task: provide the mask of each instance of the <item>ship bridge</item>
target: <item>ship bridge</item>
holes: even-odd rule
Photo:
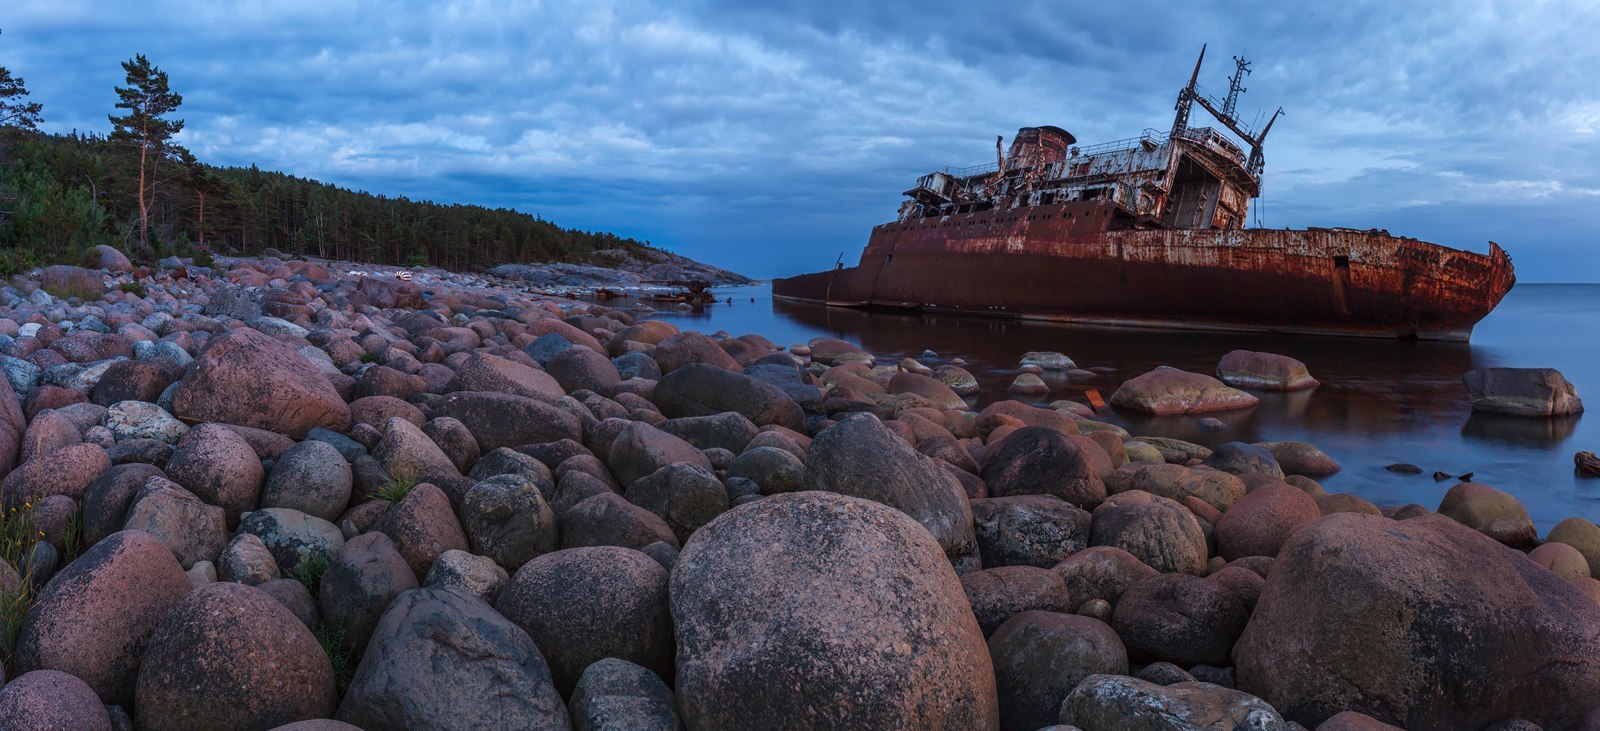
[[[1003,138],[996,138],[996,161],[985,165],[943,169],[920,177],[900,210],[900,220],[1081,201],[1111,201],[1147,227],[1190,229],[1235,229],[1244,226],[1250,199],[1259,196],[1262,166],[1262,143],[1277,113],[1258,135],[1234,117],[1232,110],[1249,64],[1236,58],[1239,64],[1225,102],[1202,96],[1196,90],[1200,61],[1188,86],[1179,92],[1176,117],[1169,133],[1147,128],[1140,136],[1084,147],[1077,146],[1074,135],[1056,126],[1023,127],[1016,133],[1008,150],[1002,147]],[[1189,126],[1188,119],[1194,103],[1213,114],[1224,127],[1251,146],[1248,153],[1221,129]]]

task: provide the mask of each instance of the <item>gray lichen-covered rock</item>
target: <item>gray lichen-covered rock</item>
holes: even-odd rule
[[[557,549],[559,542],[556,517],[536,486],[528,480],[516,474],[500,474],[480,482],[469,490],[463,498],[460,514],[465,533],[474,553],[489,558],[508,572],[514,572],[529,560]]]
[[[320,518],[287,508],[265,508],[244,514],[240,522],[240,531],[259,537],[273,556],[281,571],[292,571],[304,560],[317,555],[334,556],[344,543],[343,533],[333,524]]]
[[[570,728],[569,716],[538,647],[521,628],[494,611],[487,603],[462,589],[446,588],[419,588],[401,594],[390,605],[377,626],[338,711],[338,719],[365,729],[462,729],[510,728],[561,731]]]
[[[1269,703],[1242,692],[1203,682],[1185,682],[1162,686],[1128,676],[1103,674],[1090,676],[1075,687],[1062,703],[1058,721],[1064,724],[1072,724],[1088,731],[1111,729],[1130,731],[1171,731],[1175,729],[1249,729],[1253,731],[1290,731],[1292,727]]]
[[[507,571],[488,558],[459,550],[450,550],[443,553],[436,559],[422,585],[432,587],[453,587],[463,589],[492,604],[511,578]]]
[[[995,729],[999,725],[993,665],[955,573],[937,542],[909,516],[879,503],[831,493],[810,491],[773,496],[736,508],[700,530],[685,547],[671,575],[671,605],[678,643],[676,686],[680,711],[688,728],[817,729],[849,726],[886,729]]]
[[[1013,616],[995,631],[987,644],[995,667],[1000,704],[1001,728],[1010,731],[1034,731],[1051,724],[1059,717],[1062,699],[1085,678],[1096,674],[1127,675],[1128,656],[1117,634],[1107,624],[1091,618],[1045,611],[1028,611]]]
[[[291,508],[330,521],[335,521],[348,505],[353,484],[353,473],[349,463],[335,446],[325,442],[308,440],[295,445],[276,460],[262,490],[261,506]]]

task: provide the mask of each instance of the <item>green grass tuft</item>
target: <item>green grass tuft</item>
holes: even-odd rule
[[[397,471],[384,486],[371,495],[371,499],[382,500],[391,503],[397,503],[403,500],[417,484],[416,476],[406,471]]]
[[[129,293],[141,298],[146,297],[148,293],[142,281],[134,280],[129,282],[125,282],[118,285],[119,290],[125,293]]]
[[[338,695],[342,697],[347,691],[357,664],[350,645],[343,630],[320,621],[312,630],[314,636],[327,654],[335,676]]]
[[[7,677],[15,677],[14,655],[24,618],[34,602],[36,592],[31,569],[24,568],[23,558],[32,545],[43,537],[34,520],[31,500],[22,505],[0,508],[0,560],[19,571],[19,582],[15,588],[0,587],[0,664],[5,665]]]
[[[289,576],[306,586],[313,598],[319,597],[320,586],[322,578],[331,563],[331,558],[327,552],[319,552],[301,558],[298,564],[288,572]]]

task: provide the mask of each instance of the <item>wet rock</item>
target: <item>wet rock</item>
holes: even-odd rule
[[[1156,415],[1197,414],[1253,407],[1260,401],[1257,397],[1227,386],[1213,377],[1182,371],[1164,365],[1152,371],[1124,382],[1113,395],[1110,401],[1112,406],[1137,412]]]
[[[559,540],[555,515],[534,483],[518,475],[499,475],[480,482],[468,491],[462,501],[461,521],[473,552],[490,559],[508,572],[514,572],[529,560],[557,549]]]
[[[744,374],[698,363],[689,363],[663,376],[651,395],[651,399],[666,416],[673,418],[710,415],[730,411],[739,413],[758,425],[775,424],[799,431],[804,429],[804,414],[800,406],[779,388]]]
[[[850,415],[818,434],[812,444],[804,475],[805,489],[825,491],[873,500],[891,506],[913,517],[933,535],[959,570],[978,569],[979,557],[973,531],[970,507],[960,484],[933,460],[917,452],[870,414]]]
[[[1008,391],[1015,394],[1030,396],[1041,396],[1049,393],[1049,386],[1037,375],[1030,373],[1022,373],[1017,376],[1008,387]]]
[[[1087,547],[1092,514],[1052,495],[1023,495],[1017,496],[971,500],[975,535],[984,566],[1029,566],[1049,568]]]
[[[1136,440],[1155,448],[1161,455],[1162,461],[1173,464],[1184,465],[1194,460],[1204,460],[1212,455],[1212,450],[1204,446],[1176,439],[1150,436],[1141,436]]]
[[[1217,376],[1223,382],[1233,387],[1270,391],[1292,391],[1313,388],[1319,385],[1318,381],[1310,375],[1304,363],[1291,357],[1271,353],[1236,350],[1224,356],[1218,363]]]
[[[1234,656],[1239,687],[1264,698],[1291,718],[1311,726],[1342,710],[1356,710],[1385,722],[1417,729],[1480,728],[1499,719],[1521,717],[1551,728],[1578,724],[1600,690],[1600,659],[1591,650],[1600,639],[1600,606],[1567,582],[1481,534],[1446,518],[1425,516],[1401,521],[1341,512],[1298,530],[1282,548]]]
[[[736,509],[702,529],[688,542],[671,575],[671,607],[678,638],[677,691],[680,711],[688,728],[833,728],[847,725],[876,728],[997,728],[998,716],[993,667],[977,624],[941,547],[911,517],[878,503],[824,492],[799,492],[768,497]],[[804,697],[786,689],[806,687]]]
[[[942,409],[967,409],[966,402],[946,384],[929,376],[906,372],[900,372],[891,377],[887,387],[888,392],[892,394],[911,393],[926,399]]]
[[[1203,572],[1208,554],[1205,535],[1191,511],[1174,501],[1139,491],[1131,491],[1112,496],[1093,512],[1090,539],[1090,546],[1112,546],[1126,550],[1141,562],[1163,573],[1178,572],[1198,575]]]
[[[1263,700],[1239,691],[1201,682],[1186,682],[1162,686],[1131,677],[1106,674],[1091,676],[1074,688],[1061,705],[1059,722],[1089,730],[1114,729],[1129,731],[1168,731],[1172,729],[1255,729],[1261,731],[1288,731],[1292,728],[1274,708]]]
[[[1532,544],[1538,538],[1533,524],[1524,507],[1510,494],[1480,483],[1462,482],[1452,487],[1441,502],[1437,512],[1509,546],[1520,547]]]
[[[1030,566],[1009,566],[970,572],[959,577],[963,590],[984,634],[988,635],[1003,623],[1020,612],[1035,610],[1066,613],[1071,611],[1068,590],[1060,577],[1049,570]]]
[[[170,610],[193,588],[173,554],[154,537],[139,530],[115,533],[89,548],[41,590],[22,625],[16,651],[16,669],[21,672],[43,669],[61,670],[84,680],[103,702],[125,705],[132,703],[140,658],[157,627],[162,625]]]
[[[995,631],[988,644],[996,675],[1002,730],[1035,731],[1056,722],[1063,700],[1084,678],[1097,674],[1124,675],[1128,672],[1128,658],[1122,642],[1107,624],[1090,618],[1045,611],[1027,611],[1013,616]]]
[[[236,329],[212,338],[195,362],[189,366],[173,397],[172,413],[183,420],[222,422],[258,428],[300,438],[316,426],[342,432],[349,424],[349,408],[328,381],[306,366],[304,358],[287,345],[251,329]]]
[[[7,731],[111,731],[112,725],[106,708],[88,685],[73,675],[55,670],[37,670],[23,674],[6,684],[0,676],[0,720]]]
[[[280,508],[265,508],[243,515],[240,521],[239,531],[257,536],[271,553],[282,571],[291,572],[305,560],[320,555],[334,555],[344,543],[342,532],[330,522],[292,509]]]
[[[324,621],[343,632],[344,639],[357,655],[363,652],[372,633],[383,613],[395,597],[418,586],[417,577],[388,536],[378,532],[369,532],[354,537],[344,544],[333,557],[323,575],[319,589],[319,603]]]
[[[1062,353],[1049,351],[1029,352],[1024,354],[1018,364],[1022,366],[1036,366],[1045,371],[1069,371],[1077,368],[1076,364],[1068,357]]]
[[[1236,475],[1264,474],[1279,478],[1284,477],[1284,472],[1270,451],[1260,446],[1239,442],[1229,442],[1220,445],[1213,450],[1212,454],[1204,459],[1203,464],[1216,470]]]
[[[606,657],[616,657],[645,667],[663,678],[671,677],[674,647],[672,618],[667,607],[667,573],[655,560],[635,550],[606,546],[564,550],[537,557],[517,571],[498,599],[495,609],[524,629],[544,653],[558,690],[569,695],[586,667]]]
[[[1185,574],[1171,573],[1144,579],[1128,587],[1116,604],[1112,624],[1135,662],[1167,661],[1185,667],[1201,664],[1230,665],[1230,652],[1249,617],[1249,611],[1241,600],[1221,584]]]
[[[509,580],[509,574],[491,559],[458,550],[452,550],[442,553],[429,569],[424,585],[431,587],[453,587],[465,590],[487,602],[494,602]]]
[[[1337,473],[1340,469],[1338,463],[1313,445],[1304,442],[1288,441],[1286,442],[1265,442],[1254,445],[1267,450],[1286,474],[1319,477]]]
[[[584,671],[573,692],[568,706],[574,731],[677,731],[681,728],[672,691],[654,673],[633,663],[615,658],[606,658],[591,664]]]
[[[1470,395],[1474,411],[1530,417],[1546,417],[1579,413],[1584,409],[1575,388],[1559,371],[1549,368],[1490,368],[1470,371],[1463,375],[1463,381]]]
[[[1320,518],[1322,514],[1317,501],[1300,489],[1284,484],[1267,484],[1249,493],[1227,511],[1216,525],[1216,542],[1219,555],[1230,560],[1247,556],[1275,556],[1280,548],[1295,530]]]

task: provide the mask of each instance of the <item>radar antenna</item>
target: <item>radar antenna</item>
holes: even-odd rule
[[[1247,91],[1243,86],[1243,77],[1251,74],[1250,62],[1238,56],[1233,56],[1236,66],[1236,70],[1230,81],[1230,88],[1222,110],[1225,115],[1231,118],[1235,117],[1237,99],[1240,93]]]

